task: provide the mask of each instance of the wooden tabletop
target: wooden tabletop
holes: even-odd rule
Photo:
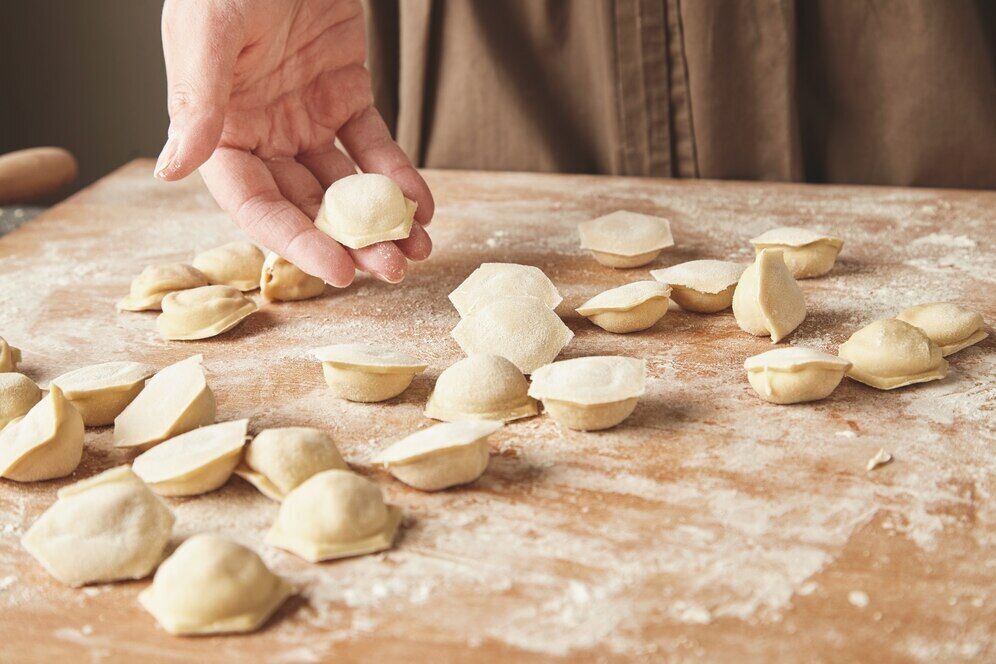
[[[915,303],[958,300],[996,321],[996,193],[439,171],[425,173],[439,205],[432,225],[435,253],[396,287],[361,276],[351,288],[306,302],[269,305],[230,333],[202,342],[161,342],[152,314],[116,313],[114,303],[147,263],[189,259],[195,252],[240,237],[195,176],[172,186],[154,181],[149,161],[131,163],[0,240],[0,335],[24,350],[23,371],[41,384],[69,369],[108,360],[138,360],[161,366],[202,352],[223,420],[250,417],[252,432],[284,424],[327,428],[354,469],[377,480],[406,518],[392,551],[315,566],[261,543],[278,507],[238,478],[208,496],[167,500],[177,516],[176,541],[201,531],[220,532],[250,546],[302,589],[259,633],[182,639],[163,632],[134,599],[148,581],[70,589],[53,580],[21,547],[18,540],[64,485],[130,460],[131,454],[112,449],[109,428],[87,430],[84,460],[72,479],[21,485],[0,479],[0,661],[252,661],[656,661],[993,661],[996,618],[994,535],[994,344],[992,338],[953,356],[947,379],[886,393],[846,380],[827,401],[784,407],[765,403],[748,386],[741,362],[772,346],[739,330],[731,313],[701,315],[672,310],[653,330],[629,335],[610,335],[577,316],[572,309],[602,289],[649,277],[647,270],[697,258],[750,260],[748,239],[773,226],[798,225],[833,230],[846,244],[830,276],[803,282],[809,317],[786,341],[833,352],[857,328]],[[494,437],[494,455],[486,475],[471,486],[429,495],[410,489],[368,464],[375,451],[422,425],[424,404],[436,375],[463,355],[448,333],[459,319],[445,295],[486,260],[541,266],[566,297],[559,311],[577,335],[560,357],[620,353],[648,360],[648,392],[623,426],[600,434],[566,431],[544,416],[514,423]],[[383,342],[423,356],[431,366],[401,397],[376,406],[332,400],[309,349],[345,341]],[[648,267],[617,271],[600,266],[578,247],[575,223],[621,208],[670,216],[677,245]],[[895,462],[868,473],[864,465],[882,447]]]

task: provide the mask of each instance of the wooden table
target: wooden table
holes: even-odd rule
[[[23,485],[0,480],[0,661],[256,661],[577,661],[993,661],[996,617],[994,536],[993,339],[954,355],[947,380],[885,393],[846,380],[827,401],[790,407],[766,404],[752,393],[740,364],[771,344],[740,332],[731,314],[697,315],[674,310],[651,331],[618,337],[601,331],[572,312],[582,301],[604,288],[648,277],[647,268],[617,271],[600,266],[578,248],[575,223],[620,208],[670,216],[677,244],[651,268],[697,258],[750,259],[749,238],[776,224],[834,229],[846,242],[836,269],[826,278],[802,282],[810,316],[787,341],[832,351],[857,328],[915,303],[956,299],[996,321],[994,241],[996,193],[433,171],[426,174],[439,206],[431,232],[437,251],[396,287],[361,277],[353,287],[309,302],[270,305],[231,333],[203,342],[163,342],[156,336],[153,314],[118,314],[113,305],[147,263],[181,259],[239,236],[195,177],[175,186],[153,181],[150,161],[128,165],[0,240],[0,335],[24,349],[24,372],[42,384],[61,372],[93,362],[130,359],[162,365],[202,352],[223,420],[250,417],[252,432],[276,425],[313,425],[329,429],[353,468],[376,479],[407,516],[392,551],[315,566],[261,543],[278,507],[237,478],[212,495],[168,501],[177,516],[176,541],[200,531],[221,532],[253,547],[302,590],[256,635],[177,639],[160,630],[134,598],[146,581],[72,590],[51,579],[19,545],[19,538],[64,485],[131,459],[112,447],[108,428],[87,431],[85,458],[72,479]],[[577,335],[561,357],[619,353],[647,359],[650,388],[632,417],[615,430],[602,433],[567,432],[545,416],[513,424],[495,437],[494,457],[486,476],[469,487],[429,495],[409,489],[367,463],[376,450],[427,422],[420,414],[435,377],[462,354],[448,333],[459,319],[445,295],[485,260],[541,266],[563,292],[562,316]],[[394,344],[426,358],[432,366],[402,397],[378,406],[330,399],[309,349],[328,343],[361,340]],[[895,462],[869,473],[864,465],[881,447],[895,455]]]

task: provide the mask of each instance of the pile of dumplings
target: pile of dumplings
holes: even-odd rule
[[[84,428],[112,425],[114,446],[134,452],[132,462],[60,489],[54,502],[24,534],[22,545],[56,579],[72,587],[154,577],[138,601],[168,632],[179,635],[244,632],[259,628],[297,589],[270,569],[253,549],[213,534],[196,534],[163,561],[176,519],[164,497],[190,497],[218,490],[235,474],[281,506],[264,542],[313,563],[390,549],[403,519],[399,508],[386,502],[378,484],[352,471],[329,434],[307,426],[266,429],[251,437],[249,419],[218,421],[217,403],[198,354],[161,369],[135,362],[108,362],[71,371],[51,380],[46,392],[18,370],[21,352],[0,337],[0,477],[21,483],[63,478],[75,472],[84,453]],[[569,430],[600,431],[620,425],[633,413],[646,387],[644,359],[610,355],[555,360],[575,335],[556,312],[564,300],[554,283],[536,266],[484,262],[448,295],[460,319],[450,334],[467,356],[440,372],[423,413],[437,423],[399,438],[368,460],[411,488],[432,492],[471,484],[486,472],[491,454],[490,437],[515,422],[544,413]],[[750,265],[712,259],[696,260],[650,271],[650,277],[595,294],[575,311],[606,333],[627,334],[650,329],[664,319],[672,302],[686,311],[708,314],[730,309],[742,331],[780,343],[806,319],[806,299],[797,281],[830,273],[843,242],[838,238],[798,228],[775,228],[751,240],[757,255]],[[826,399],[846,376],[882,391],[945,377],[948,356],[987,337],[982,317],[954,303],[933,303],[913,307],[857,330],[835,355],[809,348],[781,347],[745,359],[748,384],[768,403],[789,404]],[[273,253],[267,256],[249,242],[235,242],[197,254],[190,263],[151,264],[135,280],[117,307],[123,311],[160,311],[156,327],[166,340],[203,339],[225,333],[259,309],[247,293],[258,288],[265,301],[295,301],[321,296],[326,285]],[[360,173],[338,181],[327,191],[315,223],[319,229],[353,249],[409,235],[416,207],[388,177]],[[313,350],[331,395],[356,403],[377,403],[400,396],[430,364],[399,348],[351,341]],[[624,269],[645,266],[675,244],[668,219],[620,210],[579,225],[581,244],[601,266]]]

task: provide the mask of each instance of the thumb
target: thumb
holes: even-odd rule
[[[204,3],[181,0],[169,0],[163,7],[162,34],[168,89],[168,108],[170,119],[168,138],[155,167],[155,176],[168,181],[181,179],[194,171],[209,158],[217,146],[223,129],[226,108],[231,91],[234,66],[242,45],[242,32],[237,16],[227,3]]]

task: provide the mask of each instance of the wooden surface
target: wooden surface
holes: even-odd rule
[[[315,566],[261,543],[278,507],[236,477],[212,495],[168,501],[178,516],[176,540],[204,530],[224,533],[253,547],[302,589],[259,634],[177,639],[160,630],[134,598],[146,581],[75,590],[60,586],[19,546],[20,537],[69,480],[23,485],[0,480],[0,661],[140,661],[382,661],[550,660],[655,661],[994,661],[994,555],[993,339],[952,356],[948,379],[887,393],[846,380],[828,401],[789,407],[764,404],[748,387],[741,363],[771,345],[738,330],[731,313],[699,315],[673,311],[651,331],[624,336],[605,334],[573,313],[573,307],[604,288],[648,277],[648,269],[696,258],[749,260],[748,238],[779,224],[832,228],[846,243],[831,276],[803,282],[810,316],[787,341],[833,351],[857,328],[912,304],[956,299],[995,321],[993,245],[996,193],[445,172],[426,173],[439,207],[431,232],[436,252],[396,287],[361,277],[353,287],[307,302],[269,305],[231,333],[203,342],[161,342],[151,314],[117,314],[113,305],[149,262],[189,259],[193,253],[239,236],[196,179],[165,186],[150,178],[152,162],[134,162],[0,240],[0,335],[25,350],[23,371],[42,384],[65,370],[106,360],[140,360],[160,366],[202,352],[223,420],[249,416],[253,432],[275,425],[314,425],[329,429],[353,468],[378,480],[390,501],[402,507],[406,520],[392,551]],[[430,495],[410,490],[367,463],[376,450],[425,423],[420,413],[437,373],[462,356],[449,332],[459,319],[445,295],[484,260],[526,263],[543,268],[566,296],[560,312],[577,336],[560,357],[618,353],[647,358],[650,388],[632,417],[614,431],[588,434],[561,430],[547,416],[516,423],[495,436],[492,463],[484,478],[468,487]],[[309,348],[358,340],[390,343],[425,357],[432,365],[402,397],[378,406],[331,400]],[[677,246],[649,267],[617,272],[598,265],[578,248],[575,223],[619,208],[671,216]],[[131,459],[112,448],[107,428],[87,431],[86,451],[74,481]],[[868,474],[864,464],[882,446],[895,462]]]

